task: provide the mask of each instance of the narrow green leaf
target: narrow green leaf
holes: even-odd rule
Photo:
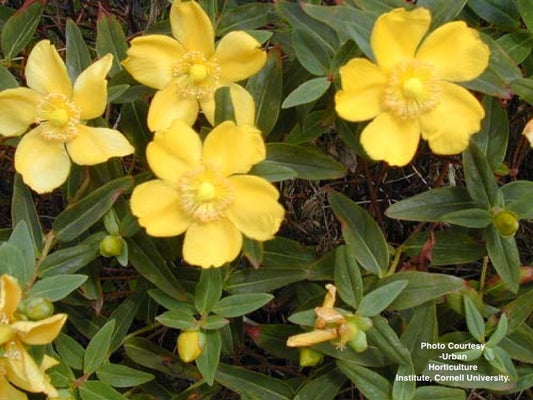
[[[104,12],[103,12],[101,8],[97,20],[96,45],[96,51],[99,57],[102,57],[110,52],[113,56],[113,65],[110,71],[110,76],[112,76],[123,69],[120,63],[126,56],[126,52],[128,47],[124,33],[120,24],[115,16]]]
[[[365,295],[360,302],[357,310],[358,314],[368,317],[372,317],[376,316],[388,307],[403,290],[407,286],[408,282],[407,280],[398,280],[378,288]]]
[[[0,64],[0,90],[10,89],[13,88],[17,88],[19,85],[17,80],[16,79],[9,71],[6,67]]]
[[[156,316],[156,320],[163,325],[172,328],[184,330],[190,329],[196,326],[196,321],[193,315],[182,311],[167,311],[157,317]]]
[[[160,305],[169,310],[185,312],[192,315],[196,313],[196,308],[192,304],[179,301],[175,299],[159,289],[151,289],[147,292],[153,300]]]
[[[81,269],[99,256],[99,252],[97,246],[91,246],[87,244],[81,244],[75,246],[55,251],[46,257],[39,269],[39,276],[42,278],[56,276],[61,276],[74,273]]]
[[[387,379],[372,370],[351,362],[343,361],[337,361],[337,366],[355,385],[361,392],[366,397],[370,400],[390,400],[392,393],[392,386]]]
[[[250,293],[265,292],[277,289],[295,282],[301,281],[306,279],[307,275],[306,271],[300,268],[265,268],[263,267],[257,270],[249,269],[235,271],[225,283],[224,289],[231,293]]]
[[[154,375],[128,367],[124,365],[110,363],[101,365],[96,371],[96,374],[99,379],[110,386],[122,388],[141,385],[154,379]]]
[[[71,19],[67,19],[65,34],[66,38],[66,64],[68,72],[73,83],[80,73],[88,67],[91,63],[91,57],[87,46],[84,40],[81,32],[78,26]]]
[[[11,211],[12,224],[15,226],[21,221],[25,221],[29,229],[34,245],[35,251],[40,254],[43,244],[43,232],[31,193],[27,186],[23,182],[22,178],[19,174],[15,174],[13,188]]]
[[[128,102],[123,105],[121,111],[121,117],[119,122],[120,130],[130,141],[136,150],[135,155],[142,160],[145,160],[145,153],[146,147],[153,135],[150,132],[147,126],[148,105],[145,100],[137,100],[132,102]]]
[[[479,208],[469,208],[445,214],[441,218],[442,221],[448,223],[470,228],[484,228],[491,224],[492,220],[492,214],[488,210]]]
[[[335,267],[335,285],[338,291],[340,298],[347,304],[356,309],[363,296],[363,283],[360,268],[355,257],[352,253],[351,248],[343,245],[336,248]]]
[[[54,344],[57,351],[61,357],[64,362],[70,367],[77,370],[82,370],[83,357],[85,349],[73,338],[61,332],[58,337],[54,340]]]
[[[11,275],[22,282],[25,278],[25,274],[20,268],[21,265],[24,265],[25,259],[23,252],[17,247],[7,242],[5,242],[0,245],[0,275],[5,274]]]
[[[425,400],[429,399],[434,400],[466,400],[466,394],[464,390],[439,386],[421,386],[417,388],[413,400]]]
[[[25,221],[21,220],[14,228],[9,238],[8,242],[19,249],[24,258],[24,262],[18,266],[19,274],[19,284],[23,287],[30,281],[35,271],[36,258],[37,256],[36,251],[29,228]]]
[[[221,345],[221,340],[219,331],[215,330],[205,331],[206,341],[201,354],[196,360],[196,364],[200,372],[205,380],[209,385],[213,385],[215,379],[215,375],[220,361]]]
[[[464,296],[463,298],[465,310],[466,320],[467,326],[470,333],[479,343],[484,343],[485,334],[484,321],[482,316],[470,298]]]
[[[414,398],[416,387],[416,382],[413,380],[409,380],[395,379],[393,383],[392,396],[392,400],[411,400]],[[415,375],[413,367],[411,364],[400,364],[396,373],[396,376],[411,376]]]
[[[18,55],[31,40],[39,23],[44,7],[41,1],[36,0],[34,1],[28,1],[9,18],[3,27],[0,42],[3,54],[6,59],[11,59]]]
[[[431,11],[431,30],[435,29],[435,28],[440,26],[446,22],[453,20],[463,9],[467,3],[467,0],[457,0],[453,1],[443,0],[420,0],[416,3],[417,6],[426,8]]]
[[[520,13],[520,15],[522,19],[526,25],[529,31],[533,33],[533,10],[529,1],[530,0],[515,0],[514,2],[518,9]]]
[[[283,109],[294,107],[298,105],[306,104],[316,100],[322,96],[329,89],[331,82],[328,77],[318,77],[305,82],[300,85],[286,97],[281,106]]]
[[[487,251],[490,259],[494,267],[505,284],[512,292],[517,292],[519,285],[519,279],[520,257],[516,243],[515,238],[504,238],[500,236],[496,228],[491,225],[485,231],[484,238],[486,242]]]
[[[258,164],[254,165],[248,174],[259,176],[265,179],[270,182],[276,182],[296,178],[298,174],[295,170],[289,167],[265,160]]]
[[[518,20],[519,16],[513,2],[498,2],[490,0],[469,0],[468,4],[471,9],[483,19],[489,22],[500,26],[513,27],[517,27],[519,23]]]
[[[497,325],[496,329],[492,334],[486,344],[488,348],[489,347],[494,346],[500,343],[503,338],[507,335],[508,330],[508,326],[507,317],[505,313],[503,313],[500,318]]]
[[[298,392],[294,400],[314,400],[318,399],[323,400],[331,400],[335,399],[339,391],[346,381],[346,377],[336,369],[333,369],[314,379],[308,381]]]
[[[113,319],[115,321],[115,325],[110,345],[110,352],[114,351],[121,346],[126,335],[140,307],[145,303],[146,299],[145,295],[138,292],[134,295],[129,297],[118,306],[113,311],[110,315],[109,319]]]
[[[243,253],[248,260],[255,268],[259,268],[263,260],[263,243],[249,238],[247,237],[243,237]]]
[[[272,300],[274,296],[266,293],[257,293],[253,294],[240,294],[228,296],[220,299],[216,305],[212,308],[212,312],[226,318],[231,318],[245,315],[262,307]]]
[[[512,91],[516,94],[523,100],[529,103],[529,104],[533,104],[533,79],[521,77],[515,80],[510,83],[510,87]]]
[[[71,274],[67,275],[50,277],[39,280],[28,292],[29,295],[36,297],[41,297],[53,302],[63,299],[83,284],[88,278],[86,275]]]
[[[98,381],[86,381],[78,390],[82,400],[126,400],[128,399],[118,392],[106,383]]]
[[[208,314],[219,300],[222,294],[222,290],[223,282],[221,270],[214,268],[202,269],[199,280],[196,286],[194,300],[195,306],[199,313],[204,314]]]
[[[92,338],[87,346],[83,362],[83,372],[86,374],[91,374],[105,361],[108,356],[108,352],[111,342],[112,335],[114,330],[115,322],[114,320],[109,320]]]
[[[471,141],[469,148],[463,152],[463,162],[467,189],[476,206],[487,209],[497,205],[496,202],[498,187],[490,166],[485,157],[477,145]]]
[[[217,29],[217,36],[223,36],[231,31],[240,30],[244,30],[255,29],[263,27],[274,22],[278,19],[275,14],[274,4],[254,3],[249,4],[245,4],[237,7],[231,8],[226,7],[220,18],[220,19]]]
[[[235,121],[235,112],[233,102],[230,91],[230,89],[227,85],[216,90],[215,95],[215,125],[220,124],[225,121]]]
[[[533,35],[529,32],[521,30],[519,31],[515,31],[504,35],[498,38],[496,41],[502,48],[506,50],[510,57],[518,64],[522,63],[530,54],[533,47]]]
[[[515,299],[511,302],[504,306],[503,308],[508,318],[508,329],[509,333],[511,333],[520,327],[523,323],[533,311],[533,288],[530,289],[522,293]]]
[[[207,317],[201,322],[200,327],[205,330],[218,330],[225,326],[229,324],[230,322],[229,320],[217,315],[210,315]]]
[[[372,318],[373,326],[366,332],[370,342],[376,345],[388,358],[397,363],[400,364],[410,365],[412,362],[410,353],[400,340],[395,332],[390,326],[388,322],[385,318],[379,316]]]
[[[296,56],[303,67],[312,74],[318,76],[323,76],[327,74],[331,60],[331,54],[330,49],[323,44],[322,41],[317,40],[316,35],[312,34],[308,31],[300,28],[295,28],[292,33],[292,43]]]

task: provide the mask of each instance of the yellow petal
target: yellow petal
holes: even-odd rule
[[[183,2],[179,1],[174,1],[170,13],[170,22],[173,36],[182,44],[186,51],[197,51],[202,53],[208,59],[214,52],[214,29],[208,16],[196,1]]]
[[[228,80],[234,82],[248,78],[258,72],[264,65],[266,61],[266,52],[262,50],[259,42],[247,33],[240,31],[233,31],[224,36],[218,44],[214,56],[221,69],[220,75],[222,79]]]
[[[13,319],[13,315],[17,308],[21,300],[22,292],[17,280],[13,277],[4,273],[0,278],[0,315],[4,315],[9,319]]]
[[[28,127],[35,122],[36,113],[36,109],[43,96],[30,89],[22,88],[6,89],[0,93],[0,134],[6,136],[18,136],[27,131]]]
[[[61,363],[60,362],[52,357],[49,356],[45,354],[43,357],[40,367],[41,370],[44,371],[57,365]]]
[[[153,141],[148,144],[146,151],[146,155],[149,165],[156,176],[177,186],[182,174],[200,165],[201,154],[202,150],[202,144],[198,134],[184,122],[179,120],[175,120],[167,131],[156,132]]]
[[[240,126],[248,125],[251,126],[255,125],[255,102],[251,94],[241,86],[230,81],[226,81],[220,86],[228,86],[230,89],[230,95],[233,105],[236,124]],[[200,100],[200,106],[206,118],[212,126],[215,124],[215,103],[214,96],[210,96]]]
[[[131,42],[131,46],[127,51],[127,58],[121,63],[131,75],[138,81],[146,86],[158,89],[165,89],[172,79],[172,71],[175,64],[184,54],[184,50],[180,43],[170,37],[162,35],[147,35],[135,38]]]
[[[38,321],[18,321],[12,324],[12,328],[16,330],[18,336],[22,342],[31,345],[42,345],[50,343],[58,336],[67,318],[67,314],[56,314],[52,316]]]
[[[489,60],[490,52],[489,47],[480,39],[479,32],[474,29],[469,28],[464,21],[454,21],[441,26],[434,31],[424,40],[416,54],[416,59],[430,63],[437,68],[437,75],[443,79],[457,82],[471,80],[477,77],[487,68]]]
[[[101,116],[105,110],[107,103],[107,81],[105,78],[112,65],[113,56],[108,54],[92,64],[79,75],[74,84],[72,100],[75,104],[81,107],[81,119],[88,120]]]
[[[428,30],[430,25],[431,17],[430,12],[426,9],[422,8],[418,8],[412,11],[408,11],[402,8],[391,11],[380,16],[375,23],[371,36],[371,46],[378,65],[386,71],[398,63],[403,61],[412,59],[420,42]]]
[[[457,154],[465,150],[468,145],[471,135],[479,131],[481,121],[485,115],[484,110],[478,100],[467,90],[457,85],[446,82],[442,82],[442,91],[439,103],[435,109],[425,114],[420,117],[420,124],[423,138],[428,140],[431,149],[434,153],[447,155],[452,154]]]
[[[234,188],[234,199],[227,211],[227,216],[240,231],[245,235],[250,238],[261,241],[272,239],[275,233],[277,232],[284,217],[284,209],[278,202],[279,193],[274,186],[262,178],[248,175],[237,175],[229,178]]]
[[[385,160],[389,165],[396,166],[403,166],[410,162],[416,152],[419,140],[420,132],[419,124],[416,120],[402,119],[396,117],[388,113],[382,113],[366,126],[362,132],[360,141],[368,155],[375,160]]]
[[[57,93],[65,95],[69,99],[72,91],[72,84],[67,72],[66,66],[53,45],[51,45],[49,40],[42,40],[35,45],[28,57],[25,73],[27,85],[31,88],[42,94]]]
[[[160,180],[152,180],[135,187],[132,194],[130,203],[132,212],[139,220],[139,224],[145,228],[148,234],[152,236],[163,237],[175,236],[184,232],[190,224],[189,217],[182,211],[179,194],[176,188],[171,186],[167,183]]]
[[[226,263],[235,259],[241,250],[242,244],[242,235],[229,220],[223,219],[206,223],[193,223],[186,231],[183,247],[183,257],[187,263],[205,268],[214,267],[219,267]]]
[[[22,137],[17,147],[15,154],[15,168],[18,173],[22,175],[24,182],[39,194],[53,191],[56,188],[65,182],[69,174],[71,162],[64,145],[62,142],[44,139],[39,132],[43,128],[37,127]]]
[[[5,377],[0,376],[0,399],[17,400],[27,400],[27,395],[15,388],[9,383]]]
[[[365,59],[359,58],[354,58],[341,68],[340,71],[342,90],[338,91],[335,96],[335,105],[338,115],[345,120],[354,121],[362,121],[373,118],[382,111],[383,98],[386,84],[386,77],[376,65]]]
[[[196,120],[199,110],[198,101],[194,98],[186,97],[179,94],[175,85],[172,83],[165,89],[158,91],[152,99],[148,113],[147,120],[148,126],[151,131],[157,131],[166,130],[175,119],[179,119],[191,126]]]
[[[203,159],[204,163],[213,167],[216,171],[225,176],[235,173],[247,173],[253,165],[265,159],[266,155],[265,145],[262,137],[258,131],[252,132],[244,128],[236,126],[234,122],[230,121],[225,121],[214,128],[205,139],[203,151]]]
[[[309,346],[331,340],[336,339],[338,335],[336,329],[333,328],[329,329],[322,329],[291,336],[288,338],[286,346],[290,347],[302,347]]]

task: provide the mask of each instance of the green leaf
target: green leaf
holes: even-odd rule
[[[78,26],[69,18],[67,20],[65,33],[66,39],[66,64],[68,72],[72,82],[74,82],[81,72],[87,68],[91,63],[91,57],[87,46],[84,40],[81,32]]]
[[[484,321],[482,316],[470,298],[464,296],[463,298],[465,310],[466,321],[468,329],[471,335],[480,343],[484,343],[485,334]]]
[[[392,396],[392,400],[411,400],[414,398],[416,387],[416,382],[413,380],[409,380],[395,379],[393,383]],[[396,372],[396,376],[412,376],[415,374],[412,364],[400,364]]]
[[[338,360],[337,362],[337,366],[355,385],[362,394],[370,400],[390,400],[392,393],[392,386],[386,378],[370,369],[361,366],[351,362]]]
[[[3,27],[0,42],[3,54],[6,59],[12,59],[20,53],[32,38],[40,21],[44,6],[40,1],[34,1],[32,2],[27,2],[9,18]]]
[[[512,91],[516,94],[523,100],[529,103],[529,104],[533,104],[533,92],[532,94],[533,86],[533,79],[527,78],[519,78],[514,80],[510,83],[510,87]]]
[[[20,222],[24,220],[30,230],[30,234],[34,245],[35,252],[40,253],[43,245],[43,232],[31,193],[27,186],[23,182],[22,178],[19,174],[15,174],[13,188],[11,211],[11,215],[13,226],[15,226]]]
[[[307,381],[297,393],[293,400],[314,400],[318,399],[323,400],[331,400],[335,399],[339,391],[346,381],[345,376],[340,373],[336,368],[325,373],[317,378]]]
[[[416,3],[418,7],[423,7],[429,9],[431,12],[431,25],[430,30],[432,30],[451,20],[455,19],[463,9],[467,3],[467,0],[457,0],[453,1],[445,0],[420,0]]]
[[[509,204],[515,201],[526,199],[533,201],[533,181],[518,180],[506,184],[499,189],[503,196],[506,204]]]
[[[98,381],[86,381],[83,385],[78,388],[79,393],[82,399],[83,400],[126,400],[128,399],[118,392],[106,383]]]
[[[335,285],[341,299],[347,304],[356,309],[363,296],[363,285],[360,268],[358,263],[352,252],[351,248],[343,245],[336,248],[335,269]]]
[[[360,302],[357,311],[358,314],[368,317],[372,317],[376,316],[386,309],[403,290],[409,282],[405,280],[399,280],[378,288],[365,295]]]
[[[83,284],[88,278],[86,275],[70,274],[69,275],[55,276],[42,279],[35,283],[28,292],[29,295],[36,297],[41,297],[53,302],[63,299]]]
[[[496,40],[498,44],[502,47],[517,64],[522,63],[529,55],[533,47],[533,37],[530,32],[522,31],[516,31],[504,35],[500,37]]]
[[[103,217],[110,209],[121,194],[131,189],[134,181],[130,176],[118,178],[103,185],[61,213],[55,220],[53,226],[59,240],[64,241],[69,241],[75,239]]]
[[[172,311],[167,311],[157,317],[156,316],[156,320],[163,325],[172,328],[184,330],[190,329],[196,326],[197,322],[193,315],[186,312],[180,311]]]
[[[110,347],[112,335],[114,330],[115,322],[114,320],[109,320],[92,338],[87,346],[83,362],[83,372],[86,374],[91,374],[105,361],[108,356],[108,351]]]
[[[499,346],[505,350],[513,359],[531,364],[533,363],[533,329],[524,324],[523,324],[513,332],[509,334],[509,333],[500,341]]]
[[[298,174],[295,170],[291,168],[277,163],[264,160],[258,164],[254,165],[248,174],[259,176],[265,179],[270,182],[276,182],[296,178]]]
[[[240,30],[246,30],[260,28],[272,23],[278,19],[275,14],[274,4],[252,3],[233,8],[226,7],[220,18],[220,21],[217,28],[217,36],[223,36],[231,31]]]
[[[200,324],[200,327],[205,330],[218,330],[222,328],[230,323],[230,321],[220,316],[216,315],[210,315],[204,319]]]
[[[413,400],[425,400],[429,399],[434,400],[466,400],[466,395],[464,391],[460,389],[451,388],[439,386],[421,386],[417,388]]]
[[[265,292],[285,286],[295,282],[301,281],[306,279],[307,275],[306,271],[300,268],[265,268],[263,267],[257,270],[249,269],[235,271],[225,283],[224,289],[231,293],[250,293]]]
[[[111,312],[109,319],[115,319],[115,325],[110,345],[110,352],[114,351],[122,345],[128,331],[139,309],[147,299],[144,294],[138,292],[132,296],[129,297]]]
[[[442,187],[424,192],[393,204],[386,210],[385,214],[390,218],[405,220],[433,222],[438,222],[443,215],[448,213],[474,207],[474,205],[466,189],[461,187]]]
[[[533,33],[533,10],[531,7],[531,3],[527,0],[515,0],[514,3],[518,9],[521,17],[527,27],[529,31]]]
[[[224,86],[217,89],[215,93],[215,125],[220,124],[225,121],[235,121],[235,112],[232,98],[230,93],[230,89],[228,86]]]
[[[16,88],[19,86],[18,82],[15,77],[11,74],[7,68],[1,64],[0,65],[0,90],[10,89],[12,88]]]
[[[445,214],[440,218],[444,222],[470,228],[484,228],[491,224],[492,220],[492,214],[488,210],[479,208],[469,208]]]
[[[254,240],[244,236],[243,239],[243,253],[248,260],[253,266],[255,268],[259,268],[263,260],[263,243],[259,241]]]
[[[316,100],[322,96],[327,91],[331,84],[331,82],[328,77],[318,77],[305,82],[300,85],[286,97],[281,106],[283,109],[294,107],[298,105],[306,104]]]
[[[472,199],[476,205],[481,208],[489,209],[497,205],[496,203],[498,188],[496,181],[487,160],[477,145],[471,141],[469,148],[463,152],[463,162],[467,189]]]
[[[221,347],[221,340],[219,331],[215,330],[205,331],[206,341],[201,354],[196,360],[196,364],[200,372],[205,380],[209,385],[213,385],[220,359]]]
[[[508,317],[508,329],[509,333],[511,333],[520,327],[528,317],[533,311],[533,288],[530,289],[522,293],[514,300],[503,307],[504,311]]]
[[[519,279],[520,257],[514,238],[504,238],[500,236],[496,228],[491,225],[485,231],[484,238],[486,242],[487,251],[490,259],[494,267],[505,284],[512,292],[517,292],[519,285]]]
[[[110,386],[122,388],[141,385],[154,379],[154,375],[125,366],[124,365],[107,363],[102,365],[96,370],[96,374],[99,379],[105,383],[109,384]]]
[[[196,313],[196,308],[192,304],[179,301],[173,298],[159,289],[151,289],[147,292],[153,300],[160,305],[169,310],[185,312],[192,315]]]
[[[151,141],[153,135],[152,135],[147,126],[148,105],[145,100],[138,100],[126,103],[122,106],[121,113],[121,117],[119,123],[120,130],[129,140],[135,148],[135,155],[142,160],[145,160],[145,153],[147,144]]]
[[[85,350],[76,340],[69,336],[61,332],[58,337],[54,341],[54,345],[62,360],[70,367],[77,370],[82,370],[83,356]]]
[[[216,305],[212,308],[212,312],[226,318],[230,318],[242,316],[258,309],[262,307],[272,300],[275,296],[265,293],[252,293],[250,294],[240,294],[228,296],[220,299]]]
[[[500,26],[513,27],[518,27],[519,23],[518,19],[519,16],[513,2],[504,2],[489,0],[469,0],[468,3],[469,7],[473,9],[479,16],[489,22]]]
[[[326,121],[328,117],[327,111],[321,110],[312,112],[308,115],[306,115],[304,120],[296,124],[285,139],[285,143],[295,144],[299,144],[311,141],[327,131],[328,127],[327,128],[328,123]]]
[[[96,48],[97,56],[102,57],[109,53],[113,54],[113,64],[109,74],[112,76],[123,69],[120,63],[126,56],[126,52],[128,48],[127,42],[121,26],[117,19],[114,15],[103,12],[101,8],[97,19]]]
[[[0,275],[5,274],[11,275],[22,282],[25,278],[25,274],[23,270],[19,267],[25,263],[25,258],[23,252],[17,247],[7,242],[5,242],[0,245]]]
[[[267,143],[267,160],[273,164],[289,168],[295,171],[301,179],[313,180],[336,179],[345,175],[345,170],[344,166],[327,156],[315,147],[309,146],[294,145],[282,143]]]
[[[31,234],[25,221],[23,219],[15,226],[9,238],[8,242],[18,248],[21,252],[25,261],[18,266],[19,277],[19,284],[23,287],[30,281],[35,271],[36,258],[37,256]]]
[[[409,365],[412,363],[410,353],[400,340],[385,318],[379,316],[374,318],[373,319],[373,326],[366,332],[370,342],[376,345],[388,358],[396,363],[401,364]]]
[[[40,277],[43,278],[55,276],[61,276],[74,273],[81,269],[99,256],[98,247],[87,244],[82,244],[55,251],[46,257],[40,267],[38,272]]]
[[[351,200],[340,193],[332,192],[329,196],[329,202],[336,216],[341,223],[344,238],[353,255],[359,264],[368,271],[378,276],[383,277],[387,270],[389,258],[387,243],[380,228],[373,218],[361,207]]]
[[[505,313],[502,313],[495,331],[492,334],[486,344],[487,348],[488,347],[494,346],[498,344],[504,339],[507,334],[508,330],[508,326],[507,317]]]
[[[218,367],[215,378],[218,383],[235,392],[241,394],[254,394],[254,399],[261,400],[287,400],[293,398],[293,391],[289,385],[282,380],[274,378],[240,367],[236,367],[221,363]]]
[[[295,28],[292,33],[292,42],[295,53],[298,60],[304,68],[312,74],[318,76],[323,76],[327,74],[331,60],[331,53],[330,48],[325,46],[322,41],[318,40],[315,34],[313,34],[306,30],[299,28]]]
[[[209,269],[202,269],[199,280],[196,286],[194,302],[196,308],[200,314],[208,314],[218,302],[222,294],[223,279],[221,269],[211,268]]]

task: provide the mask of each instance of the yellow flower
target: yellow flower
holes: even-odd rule
[[[150,236],[176,236],[186,231],[183,246],[183,257],[188,263],[206,268],[213,266],[218,267],[236,258],[242,248],[242,235],[261,241],[271,239],[278,230],[284,215],[284,210],[277,201],[279,194],[275,187],[262,178],[245,174],[252,166],[265,158],[265,146],[259,131],[247,126],[241,126],[229,121],[219,124],[211,131],[202,145],[199,135],[183,121],[175,120],[167,130],[156,132],[153,141],[147,145],[147,160],[157,179],[141,184],[134,189],[131,199],[131,210]]]
[[[107,82],[105,78],[112,64],[112,55],[108,54],[84,70],[73,84],[68,75],[66,67],[53,45],[46,39],[36,44],[28,57],[25,74],[28,87],[9,89],[0,92],[0,134],[7,136],[19,136],[26,132],[32,123],[38,124],[20,139],[15,155],[15,168],[22,176],[25,183],[38,193],[50,192],[64,183],[69,173],[71,162],[81,165],[92,165],[104,162],[112,157],[130,155],[134,149],[120,132],[112,129],[86,126],[84,122],[102,115],[107,105]]]
[[[0,399],[26,399],[25,395],[12,387],[10,383],[24,390],[34,393],[42,392],[52,397],[57,395],[56,389],[51,385],[48,376],[43,372],[57,363],[53,358],[45,356],[39,367],[26,350],[24,345],[43,345],[51,343],[58,335],[67,318],[67,314],[57,314],[39,321],[29,321],[21,320],[17,312],[18,307],[22,297],[22,291],[15,278],[4,274],[0,278]]]
[[[490,52],[488,46],[482,42],[477,31],[468,27],[463,21],[448,22],[424,37],[429,29],[431,18],[429,11],[421,7],[412,11],[396,9],[382,15],[377,20],[371,33],[371,45],[377,65],[363,58],[354,58],[340,69],[342,90],[338,91],[335,98],[337,114],[348,121],[362,121],[374,118],[363,130],[360,141],[368,155],[375,160],[384,160],[391,165],[401,166],[409,163],[416,151],[420,136],[429,142],[430,149],[437,154],[456,154],[467,148],[470,136],[480,130],[480,122],[484,115],[484,110],[476,98],[465,89],[451,82],[469,81],[479,76],[487,68]]]
[[[234,83],[247,78],[259,71],[266,61],[266,54],[255,39],[243,31],[230,32],[221,39],[215,49],[215,36],[213,27],[207,15],[195,1],[183,2],[175,0],[170,11],[170,22],[174,38],[162,35],[147,35],[133,39],[127,53],[128,57],[122,63],[126,69],[136,80],[149,87],[158,89],[151,103],[148,115],[148,125],[151,131],[166,130],[174,119],[180,119],[192,126],[201,108],[210,123],[214,125],[214,93],[218,87],[229,86],[235,107],[237,122],[240,118],[241,98],[249,94],[240,86]]]
[[[527,139],[532,147],[533,147],[533,119],[530,119],[526,125],[524,127],[522,133]]]

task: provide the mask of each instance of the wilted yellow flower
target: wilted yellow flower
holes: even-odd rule
[[[59,314],[37,321],[28,321],[21,319],[17,312],[22,295],[22,291],[15,278],[4,274],[0,278],[0,399],[26,399],[25,394],[12,387],[10,383],[24,390],[34,393],[42,392],[52,397],[57,395],[56,389],[51,385],[48,376],[43,372],[57,363],[53,358],[45,356],[39,367],[26,350],[24,345],[43,345],[51,343],[58,335],[67,318],[67,314]]]
[[[183,246],[183,257],[188,263],[206,268],[213,266],[218,267],[236,258],[242,247],[242,235],[261,241],[271,239],[278,230],[284,215],[284,210],[277,201],[279,194],[275,187],[262,178],[245,174],[252,166],[265,158],[265,145],[259,131],[227,121],[216,126],[202,143],[198,134],[183,121],[175,120],[166,131],[155,132],[153,141],[148,144],[146,152],[148,163],[158,179],[152,180],[135,187],[131,199],[132,213],[139,218],[139,223],[152,236],[176,236],[186,231]]]
[[[0,92],[0,134],[7,136],[19,136],[26,132],[32,123],[37,123],[35,127],[22,137],[15,153],[15,168],[22,176],[25,183],[38,193],[50,192],[64,183],[69,174],[71,162],[81,165],[92,165],[104,162],[112,157],[130,155],[134,150],[125,137],[118,131],[106,128],[89,127],[83,122],[103,115],[107,102],[107,82],[105,78],[112,64],[112,55],[108,54],[94,63],[81,73],[73,85],[68,75],[66,67],[53,45],[46,39],[36,44],[28,57],[25,74],[28,87],[9,89]]]
[[[403,166],[414,157],[421,134],[435,154],[457,154],[467,147],[471,135],[479,131],[484,111],[477,99],[464,88],[451,82],[469,81],[479,76],[487,68],[490,52],[488,46],[482,42],[477,31],[468,27],[462,20],[444,24],[425,37],[429,29],[431,18],[429,10],[419,8],[412,11],[396,9],[382,15],[377,20],[371,33],[371,45],[377,64],[362,58],[354,58],[340,69],[342,90],[338,91],[335,98],[337,114],[348,121],[363,121],[375,118],[363,130],[360,141],[368,155],[376,160],[384,160],[391,165]]]
[[[214,112],[215,108],[214,93],[218,87],[229,86],[235,107],[237,122],[242,109],[240,105],[242,96],[247,96],[246,90],[234,83],[247,78],[259,71],[266,61],[266,53],[260,49],[260,45],[253,37],[242,31],[230,32],[219,41],[215,49],[215,36],[213,27],[207,15],[195,1],[183,2],[175,0],[170,11],[170,22],[174,38],[162,35],[148,35],[134,38],[127,52],[128,56],[122,63],[128,72],[138,81],[147,86],[158,90],[151,103],[148,115],[148,126],[153,131],[166,130],[174,119],[181,119],[191,126],[195,121],[200,108],[210,123],[214,124]]]

